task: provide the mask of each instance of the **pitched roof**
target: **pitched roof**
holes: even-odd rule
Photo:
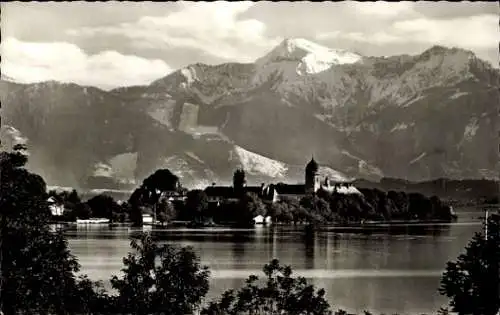
[[[210,186],[206,188],[205,189],[205,193],[210,197],[216,197],[231,198],[235,198],[236,196],[234,189],[230,186]]]
[[[261,186],[246,186],[244,189],[245,192],[251,192],[257,194],[261,194],[263,189],[263,187]]]
[[[319,167],[318,163],[314,160],[314,157],[312,157],[310,162],[306,165],[306,171],[309,172],[317,172],[319,168]]]
[[[278,194],[291,195],[301,195],[305,194],[305,185],[301,184],[295,184],[293,185],[280,183],[274,186],[275,189]]]

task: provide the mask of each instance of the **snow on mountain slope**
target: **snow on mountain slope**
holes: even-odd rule
[[[328,48],[301,38],[296,38],[294,39],[286,39],[269,53],[263,57],[257,59],[255,63],[259,66],[265,65],[274,62],[278,62],[286,60],[293,61],[300,61],[297,70],[298,74],[308,74],[321,72],[329,68],[333,65],[342,64],[349,64],[357,62],[363,57],[361,55],[342,50]]]
[[[231,159],[238,159],[241,164],[241,166],[249,175],[263,175],[280,180],[294,178],[299,182],[303,182],[303,174],[305,166],[290,166],[285,163],[271,159],[244,149],[236,145],[230,158]],[[343,182],[350,179],[340,172],[325,166],[320,166],[318,172],[319,175],[323,178],[327,177],[331,180],[337,182]]]
[[[303,39],[287,39],[262,58],[257,59],[255,63],[256,71],[251,83],[255,87],[272,82],[272,90],[283,95],[287,98],[291,95],[308,99],[308,101],[319,101],[324,107],[335,107],[346,102],[352,94],[352,91],[358,89],[359,81],[348,71],[353,63],[363,65],[365,57],[358,54],[338,49],[331,49]]]
[[[134,171],[137,166],[138,152],[128,152],[130,153],[125,153],[117,155],[108,160],[108,162],[111,167],[113,171],[113,176],[118,180],[122,182],[133,182],[135,178],[134,177]]]
[[[230,160],[237,158],[241,163],[244,170],[250,174],[255,174],[266,175],[270,177],[278,178],[282,178],[286,175],[287,169],[284,163],[279,162],[260,155],[246,150],[236,145],[234,149],[231,153]]]
[[[114,174],[113,170],[111,165],[105,163],[99,162],[94,165],[94,171],[92,175],[94,176],[103,177],[107,177],[112,178]]]
[[[148,86],[148,93],[160,91],[168,91],[175,97],[189,98],[191,102],[199,103],[210,104],[222,96],[229,95],[234,92],[243,91],[247,89],[249,81],[253,77],[255,65],[251,64],[230,63],[218,65],[208,65],[200,63],[196,63],[181,69],[163,78],[158,79]]]
[[[180,181],[184,187],[191,189],[203,189],[208,186],[217,178],[216,174],[205,166],[203,162],[191,152],[189,152],[185,155],[175,155],[164,158],[161,164],[158,168],[165,168],[174,171],[175,175],[179,177]]]
[[[471,51],[455,48],[447,48],[440,46],[434,46],[425,51],[408,62],[409,67],[398,75],[372,76],[366,77],[371,88],[370,97],[370,105],[390,99],[399,106],[408,106],[419,99],[414,96],[423,97],[420,93],[427,89],[434,89],[439,87],[452,86],[458,83],[475,77],[471,70],[471,65],[478,64],[483,67],[484,62],[479,61]],[[390,64],[387,61],[378,60],[378,68],[383,68]],[[404,69],[408,66],[401,66],[400,69]]]
[[[158,122],[166,126],[171,130],[172,130],[176,127],[172,125],[172,118],[176,102],[175,100],[164,96],[156,97],[156,99],[150,96],[150,99],[144,100],[147,98],[145,97],[140,101],[148,102],[147,112],[150,117],[154,119]]]
[[[256,75],[257,78],[264,78],[269,76],[269,74],[278,70],[284,74],[284,77],[293,77],[294,74],[299,76],[319,73],[331,68],[333,65],[350,64],[355,63],[361,60],[362,56],[347,51],[336,49],[331,49],[301,38],[286,39],[279,45],[266,55],[256,60],[255,64],[260,69]]]
[[[363,175],[368,175],[368,177],[372,177],[373,176],[381,178],[383,177],[383,172],[379,168],[369,164],[364,160],[352,154],[345,150],[342,150],[342,154],[349,158],[354,160],[357,161],[358,165],[358,169],[357,170],[358,174]]]
[[[330,181],[335,182],[342,182],[354,180],[352,178],[348,178],[343,174],[340,172],[324,166],[320,166],[318,170],[318,174],[319,174],[321,178],[328,178]]]
[[[2,73],[1,76],[1,80],[4,81],[14,83],[22,83],[13,78],[9,76]]]
[[[3,125],[0,130],[0,136],[2,140],[2,146],[8,147],[12,147],[16,145],[17,144],[26,144],[28,140],[19,130],[11,126],[7,125]]]

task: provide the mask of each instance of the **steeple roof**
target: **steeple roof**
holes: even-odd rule
[[[315,158],[313,156],[310,161],[307,165],[306,167],[306,171],[311,172],[309,171],[317,172],[319,167],[317,162],[313,159]]]

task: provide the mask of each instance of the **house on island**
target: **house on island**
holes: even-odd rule
[[[187,195],[185,191],[181,190],[177,191],[164,191],[160,193],[160,199],[163,199],[168,201],[172,203],[180,202],[184,202],[187,198]]]
[[[214,184],[204,190],[209,198],[209,203],[215,206],[219,206],[223,200],[236,201],[245,193],[252,192],[259,196],[263,200],[271,202],[275,202],[286,199],[300,199],[307,195],[314,194],[321,190],[343,194],[357,194],[361,195],[361,192],[349,182],[333,182],[327,177],[321,179],[319,172],[319,166],[313,157],[305,167],[305,184],[288,184],[284,183],[270,184],[262,184],[259,186],[246,186],[245,173],[243,169],[237,169],[233,176],[233,186],[217,186]]]
[[[153,216],[150,214],[143,214],[142,217],[143,224],[151,224],[155,223],[153,219]]]
[[[261,184],[260,186],[247,186],[246,182],[245,171],[242,169],[238,169],[234,172],[233,179],[233,186],[219,186],[215,185],[215,183],[208,187],[204,190],[209,199],[209,204],[212,206],[220,206],[223,201],[237,202],[245,193],[253,193],[255,194],[264,200],[272,200],[272,190],[270,189],[270,185]]]
[[[52,196],[47,200],[52,216],[62,216],[64,213],[65,209],[64,204],[60,203]]]
[[[254,224],[258,225],[263,224],[264,224],[268,225],[272,223],[272,219],[271,216],[267,216],[265,217],[262,215],[257,215],[257,216],[253,218]]]
[[[165,202],[171,205],[175,209],[182,209],[185,204],[187,197],[186,191],[183,189],[176,190],[172,190],[162,191],[157,190],[157,194],[159,194],[158,199],[159,202]],[[149,208],[150,213],[143,213],[142,218],[144,225],[153,225],[159,223],[156,216],[156,205]]]

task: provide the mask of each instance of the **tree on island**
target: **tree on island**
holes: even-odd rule
[[[76,220],[77,218],[82,219],[90,219],[88,218],[92,217],[92,210],[90,206],[85,202],[79,204],[73,213],[67,215],[70,216]]]
[[[128,207],[129,212],[128,214],[130,219],[134,226],[142,226],[143,222],[143,206],[145,202],[145,198],[146,194],[143,187],[139,187],[133,192],[129,198],[128,202],[129,208]]]
[[[143,207],[148,207],[152,208],[153,213],[156,213],[156,208],[160,202],[161,198],[164,194],[169,192],[173,193],[177,193],[183,190],[180,184],[179,178],[167,169],[159,169],[145,179],[144,180],[141,186],[134,191],[129,199],[130,209],[129,217],[135,225],[142,225],[142,221]]]
[[[250,192],[246,192],[242,197],[238,203],[238,213],[237,217],[239,223],[244,224],[248,224],[252,223],[253,218],[259,215],[266,215],[266,207],[260,198],[257,194]]]
[[[110,196],[103,194],[95,196],[90,199],[86,202],[90,208],[92,212],[93,217],[110,219],[112,221],[119,221],[122,210],[121,206]]]
[[[51,232],[49,228],[49,222],[51,215],[47,201],[46,184],[41,176],[28,172],[24,167],[27,161],[23,146],[15,146],[13,152],[0,152],[0,176],[1,192],[0,199],[1,223],[0,240],[1,244],[0,309],[6,314],[35,314],[50,313],[57,314],[78,313],[85,309],[88,304],[85,297],[81,294],[84,290],[81,284],[88,288],[93,286],[92,282],[79,282],[75,275],[79,269],[79,265],[75,257],[69,251],[65,237],[61,232]]]
[[[123,259],[124,266],[122,279],[115,276],[111,279],[112,287],[118,291],[118,295],[114,300],[114,313],[143,315],[150,314],[169,314],[176,315],[193,314],[200,306],[203,298],[209,290],[209,273],[208,268],[200,265],[199,259],[190,247],[178,248],[168,245],[160,246],[146,233],[141,233],[137,239],[132,239],[131,248],[135,251]],[[160,265],[154,262],[159,259]]]
[[[159,169],[152,174],[143,181],[142,186],[145,192],[149,194],[150,202],[153,203],[158,202],[160,195],[165,192],[177,192],[181,189],[179,178],[175,175],[168,169]]]
[[[157,219],[162,225],[166,223],[170,222],[176,218],[177,213],[175,208],[170,201],[163,199],[161,199],[157,207],[157,213],[156,215]]]
[[[305,208],[309,210],[309,222],[314,223],[331,222],[334,220],[334,216],[332,212],[328,203],[323,199],[315,195],[310,195],[303,197],[300,201],[300,205]]]
[[[269,205],[268,209],[268,213],[272,218],[275,223],[280,222],[290,223],[294,218],[292,217],[285,218],[285,214],[287,210],[284,203],[282,202],[274,202]]]
[[[469,314],[478,315],[496,315],[500,308],[500,214],[495,214],[490,216],[485,226],[487,233],[476,233],[465,249],[465,253],[458,256],[457,261],[447,263],[446,270],[443,275],[441,281],[440,293],[450,298],[450,305],[453,311],[461,315]]]
[[[207,212],[209,204],[209,200],[207,194],[202,190],[196,189],[188,192],[186,198],[186,208],[192,221],[197,222],[203,222],[207,217]]]

